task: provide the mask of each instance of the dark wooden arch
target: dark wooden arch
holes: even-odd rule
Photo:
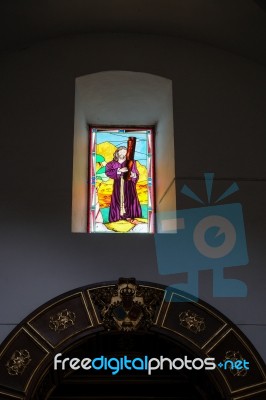
[[[191,354],[201,357],[215,357],[216,362],[225,360],[228,355],[246,359],[250,364],[250,369],[236,374],[236,371],[217,368],[210,373],[226,400],[262,400],[266,398],[266,370],[263,361],[251,343],[234,324],[214,308],[202,301],[195,301],[184,293],[176,290],[170,293],[164,286],[142,281],[136,282],[134,278],[120,278],[118,282],[107,282],[83,287],[56,297],[33,312],[13,330],[0,347],[0,400],[9,399],[40,399],[45,400],[55,385],[47,373],[53,363],[54,355],[58,353],[64,353],[86,338],[101,332],[155,332],[190,350]],[[125,311],[125,317],[120,316]]]

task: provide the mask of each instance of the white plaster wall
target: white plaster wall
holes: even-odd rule
[[[162,202],[167,203],[169,210],[175,210],[176,204],[175,193],[171,196],[162,196],[175,177],[174,139],[172,93],[172,82],[168,79],[146,73],[126,71],[108,71],[92,74],[77,78],[75,88],[75,114],[73,176],[72,228],[73,232],[87,232],[88,154],[88,125],[140,125],[156,126],[155,142],[156,200],[156,211],[160,212]],[[167,159],[167,164],[163,161]]]
[[[161,76],[172,81],[176,168],[177,208],[196,206],[180,195],[179,190],[184,181],[204,195],[200,179],[205,171],[216,172],[217,193],[234,180],[240,183],[240,192],[229,201],[238,200],[243,205],[250,262],[247,267],[228,268],[226,274],[244,280],[248,286],[248,298],[215,299],[212,295],[211,270],[200,274],[200,296],[223,312],[246,333],[265,359],[265,327],[266,237],[265,202],[266,198],[265,128],[266,80],[265,67],[243,58],[200,44],[169,37],[128,35],[82,35],[47,41],[22,51],[3,55],[0,62],[1,151],[0,164],[1,177],[0,274],[0,334],[2,340],[13,327],[38,306],[57,295],[82,285],[116,279],[120,276],[134,276],[138,279],[169,284],[185,279],[185,273],[180,276],[161,276],[158,272],[154,239],[151,235],[126,236],[122,235],[85,235],[71,232],[74,115],[75,105],[75,79],[80,76],[103,71],[120,70],[146,73]],[[119,248],[114,261],[109,256]],[[87,120],[81,116],[80,123],[84,125]],[[134,249],[139,250],[136,258]]]

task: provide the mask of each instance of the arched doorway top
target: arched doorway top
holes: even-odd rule
[[[0,349],[0,399],[45,399],[54,386],[46,372],[53,362],[55,354],[65,352],[83,339],[99,332],[138,332],[155,331],[186,347],[194,356],[215,358],[215,364],[222,363],[227,359],[237,359],[249,361],[249,370],[224,369],[218,367],[212,372],[225,398],[235,400],[245,399],[252,400],[264,400],[266,393],[266,379],[265,366],[261,358],[250,342],[234,324],[219,312],[204,302],[194,300],[184,293],[176,290],[169,293],[164,286],[147,282],[138,282],[133,278],[121,278],[116,282],[104,282],[79,288],[57,297],[40,307],[23,320],[13,332],[4,341]]]

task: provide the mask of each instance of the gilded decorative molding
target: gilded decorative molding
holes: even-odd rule
[[[123,331],[134,331],[140,329],[147,329],[153,324],[153,320],[157,307],[161,302],[163,298],[163,293],[153,288],[139,286],[134,278],[120,278],[117,285],[110,287],[99,288],[91,292],[91,296],[93,301],[100,311],[102,318],[104,327],[108,330],[116,329]]]
[[[50,317],[49,327],[50,329],[55,331],[56,332],[60,332],[65,330],[71,326],[75,324],[76,317],[75,313],[66,309],[65,309],[60,312],[57,313],[57,314]]]
[[[180,325],[191,331],[196,334],[205,330],[206,328],[204,318],[189,310],[188,310],[179,314]]]
[[[225,359],[222,361],[226,362],[228,360],[232,361],[234,363],[238,360],[245,360],[239,351],[231,351],[231,350],[226,352]],[[229,363],[229,369],[232,375],[240,377],[243,377],[247,375],[248,370],[244,368],[240,369],[233,368]]]
[[[12,355],[10,359],[7,363],[6,365],[7,369],[9,375],[22,375],[28,365],[31,361],[30,354],[28,350],[24,349],[22,350],[16,350]]]

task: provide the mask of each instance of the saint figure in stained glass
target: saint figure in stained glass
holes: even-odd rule
[[[90,132],[90,154],[88,220],[88,232],[117,233],[154,233],[154,219],[153,154],[153,129],[123,128],[101,128],[91,127]]]
[[[126,157],[127,153],[127,147],[121,146],[115,151],[113,160],[106,165],[106,175],[114,180],[109,215],[109,222],[114,222],[120,220],[126,220],[136,224],[137,222],[134,218],[142,218],[142,213],[141,208],[136,189],[136,185],[139,178],[139,173],[134,159],[129,172],[128,161]]]

